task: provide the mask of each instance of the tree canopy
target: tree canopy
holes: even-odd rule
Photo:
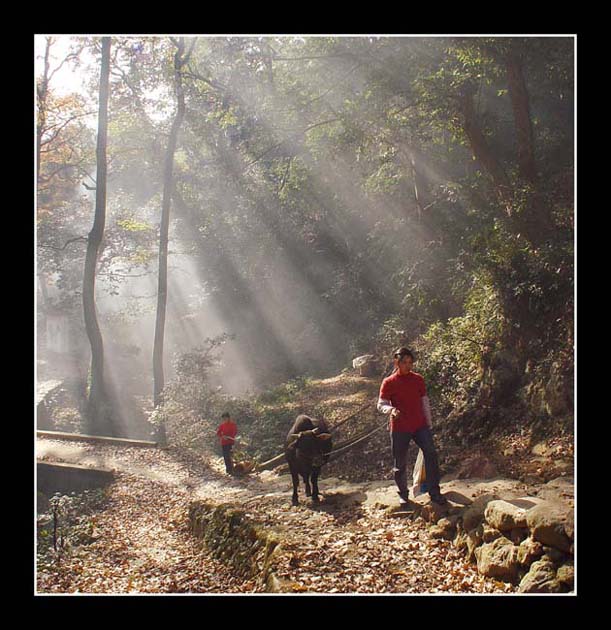
[[[168,298],[166,362],[176,353],[191,351],[217,335],[227,334],[222,384],[229,392],[262,387],[304,374],[332,374],[357,354],[397,345],[402,338],[453,358],[454,377],[469,383],[489,352],[508,351],[522,371],[529,360],[541,362],[572,348],[573,257],[574,43],[573,37],[206,37],[184,38],[189,51],[178,68],[174,58],[178,42],[169,37],[113,37],[108,128],[108,223],[98,262],[101,324],[124,348],[134,344],[142,349],[131,365],[142,395],[149,395],[162,197],[171,203],[168,244]],[[96,68],[100,53],[100,38],[70,37],[72,48],[57,64],[76,65],[83,86],[69,94],[61,91],[41,37],[41,72],[37,78],[38,134],[37,267],[50,298],[80,326],[78,299],[85,248],[80,242],[90,225],[94,168]],[[177,110],[175,88],[179,76],[185,112],[173,155],[171,189],[163,165]],[[448,367],[430,363],[440,375]]]

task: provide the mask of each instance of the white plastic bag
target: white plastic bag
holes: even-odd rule
[[[427,492],[428,488],[426,480],[426,472],[423,452],[420,448],[416,460],[414,467],[412,480],[413,484],[412,489],[413,496],[416,497]]]

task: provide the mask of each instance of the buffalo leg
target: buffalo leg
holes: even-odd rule
[[[295,471],[291,470],[292,482],[293,487],[292,502],[293,505],[298,505],[299,502],[298,499],[299,474]]]
[[[302,475],[302,476],[304,480],[305,488],[305,493],[307,497],[311,496],[312,494],[312,489],[310,483],[310,476],[309,472]]]
[[[320,470],[314,467],[311,473],[312,487],[312,500],[315,502],[319,502],[319,494],[318,481]]]

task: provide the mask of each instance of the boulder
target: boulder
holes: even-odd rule
[[[544,552],[543,545],[531,538],[528,538],[521,542],[518,548],[518,560],[522,566],[530,566],[534,561],[540,559]]]
[[[482,525],[482,538],[483,542],[488,543],[493,541],[503,535],[497,528],[491,527],[488,524],[484,523]]]
[[[546,456],[552,451],[547,442],[543,441],[538,443],[533,446],[531,450],[532,454],[540,456]]]
[[[572,383],[569,377],[563,373],[562,367],[560,363],[554,361],[550,373],[550,377],[546,385],[544,399],[545,409],[550,416],[558,416],[563,414],[572,412],[573,408],[573,403],[568,392],[572,391]]]
[[[570,552],[572,542],[571,537],[574,531],[573,518],[573,509],[564,503],[556,502],[544,502],[527,511],[526,515],[527,523],[532,535],[533,539],[538,541],[545,545],[557,548],[565,552]]]
[[[444,505],[440,505],[430,502],[423,505],[420,509],[420,514],[426,522],[436,524],[440,520],[446,517],[452,518],[455,510],[450,504]]]
[[[487,493],[475,498],[473,502],[463,511],[463,529],[467,532],[477,527],[484,519],[485,509],[489,502],[499,499],[499,496],[495,493]]]
[[[475,552],[477,548],[481,545],[483,538],[483,527],[480,522],[480,525],[466,533],[467,559],[471,562],[476,562],[476,557]]]
[[[521,528],[526,527],[527,523],[526,518],[526,510],[511,503],[512,502],[501,500],[496,500],[488,503],[484,512],[484,516],[487,523],[500,531],[509,531],[515,528]]]
[[[521,372],[518,360],[512,353],[503,350],[498,352],[493,352],[485,356],[482,367],[483,369],[481,390],[480,393],[485,398],[491,399],[493,398],[499,402],[509,398],[513,395],[521,380]]]
[[[483,544],[475,549],[475,555],[477,562],[477,568],[479,573],[486,576],[497,578],[504,581],[511,582],[517,581],[520,564],[518,560],[518,547],[514,545],[506,538],[502,536],[492,542]]]
[[[574,512],[572,509],[567,515],[566,521],[564,523],[564,529],[569,539],[573,542],[574,540]],[[571,554],[573,553],[572,549],[568,549]],[[572,548],[572,543],[571,546]]]
[[[518,592],[525,593],[556,593],[566,591],[562,583],[556,579],[556,571],[553,563],[547,559],[542,559],[533,562],[528,572],[521,580],[518,588]]]
[[[563,371],[560,363],[554,362],[546,375],[536,376],[520,391],[520,395],[532,410],[535,415],[557,417],[572,413],[574,404],[572,397],[572,378]]]
[[[569,562],[559,567],[556,574],[556,580],[570,589],[568,590],[574,590],[574,566],[572,562]]]
[[[368,377],[369,376],[375,376],[378,370],[378,366],[376,361],[374,355],[369,354],[356,357],[352,362],[353,368],[358,370],[360,376]]]
[[[564,502],[571,506],[574,505],[574,479],[571,477],[559,477],[551,480],[538,489],[537,493],[537,497],[544,500],[553,502],[558,501]]]
[[[456,532],[456,527],[455,522],[448,518],[441,518],[436,525],[432,526],[429,530],[430,535],[434,538],[442,538],[448,540],[452,540]]]
[[[547,558],[551,561],[557,566],[561,564],[567,557],[565,553],[554,547],[547,546],[543,545],[543,558]]]
[[[507,536],[514,544],[519,545],[525,540],[529,537],[529,531],[527,527],[519,527],[511,529]]]

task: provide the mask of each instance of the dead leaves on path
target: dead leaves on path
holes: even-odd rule
[[[186,493],[161,483],[136,478],[130,475],[121,475],[112,487],[110,503],[96,517],[99,536],[91,544],[71,549],[54,568],[40,570],[37,575],[37,592],[88,593],[193,593],[253,592],[255,583],[245,582],[232,575],[228,568],[211,557],[190,535],[186,520],[189,498]]]
[[[276,576],[289,585],[293,592],[346,593],[490,593],[514,592],[514,587],[481,576],[448,541],[429,538],[427,524],[421,519],[389,519],[384,511],[352,502],[335,502],[330,495],[317,506],[305,502],[298,506],[290,506],[290,491],[264,494],[254,482],[223,479],[211,472],[192,469],[166,452],[130,449],[121,450],[104,447],[104,457],[123,461],[123,471],[112,486],[108,503],[95,516],[96,536],[90,543],[70,549],[59,564],[39,569],[37,576],[37,592],[73,593],[254,593],[261,589],[253,581],[240,579],[226,566],[211,556],[189,532],[187,520],[189,502],[193,496],[184,483],[184,479],[192,479],[201,487],[205,486],[210,497],[218,502],[227,501],[238,491],[242,493],[240,503],[249,518],[279,533],[283,544],[275,568]],[[138,470],[146,470],[154,472],[154,480],[138,476]],[[99,454],[100,450],[92,448],[91,455]]]
[[[279,561],[276,570],[276,576],[289,585],[292,592],[347,593],[474,593],[513,592],[515,587],[479,575],[475,567],[467,562],[462,554],[447,541],[429,538],[427,525],[423,519],[396,521],[378,510],[357,506],[324,506],[324,502],[317,508],[304,504],[296,507],[284,505],[285,497],[265,498],[248,508],[252,519],[256,516],[268,525],[282,531],[285,554]],[[336,518],[341,511],[343,518]]]

